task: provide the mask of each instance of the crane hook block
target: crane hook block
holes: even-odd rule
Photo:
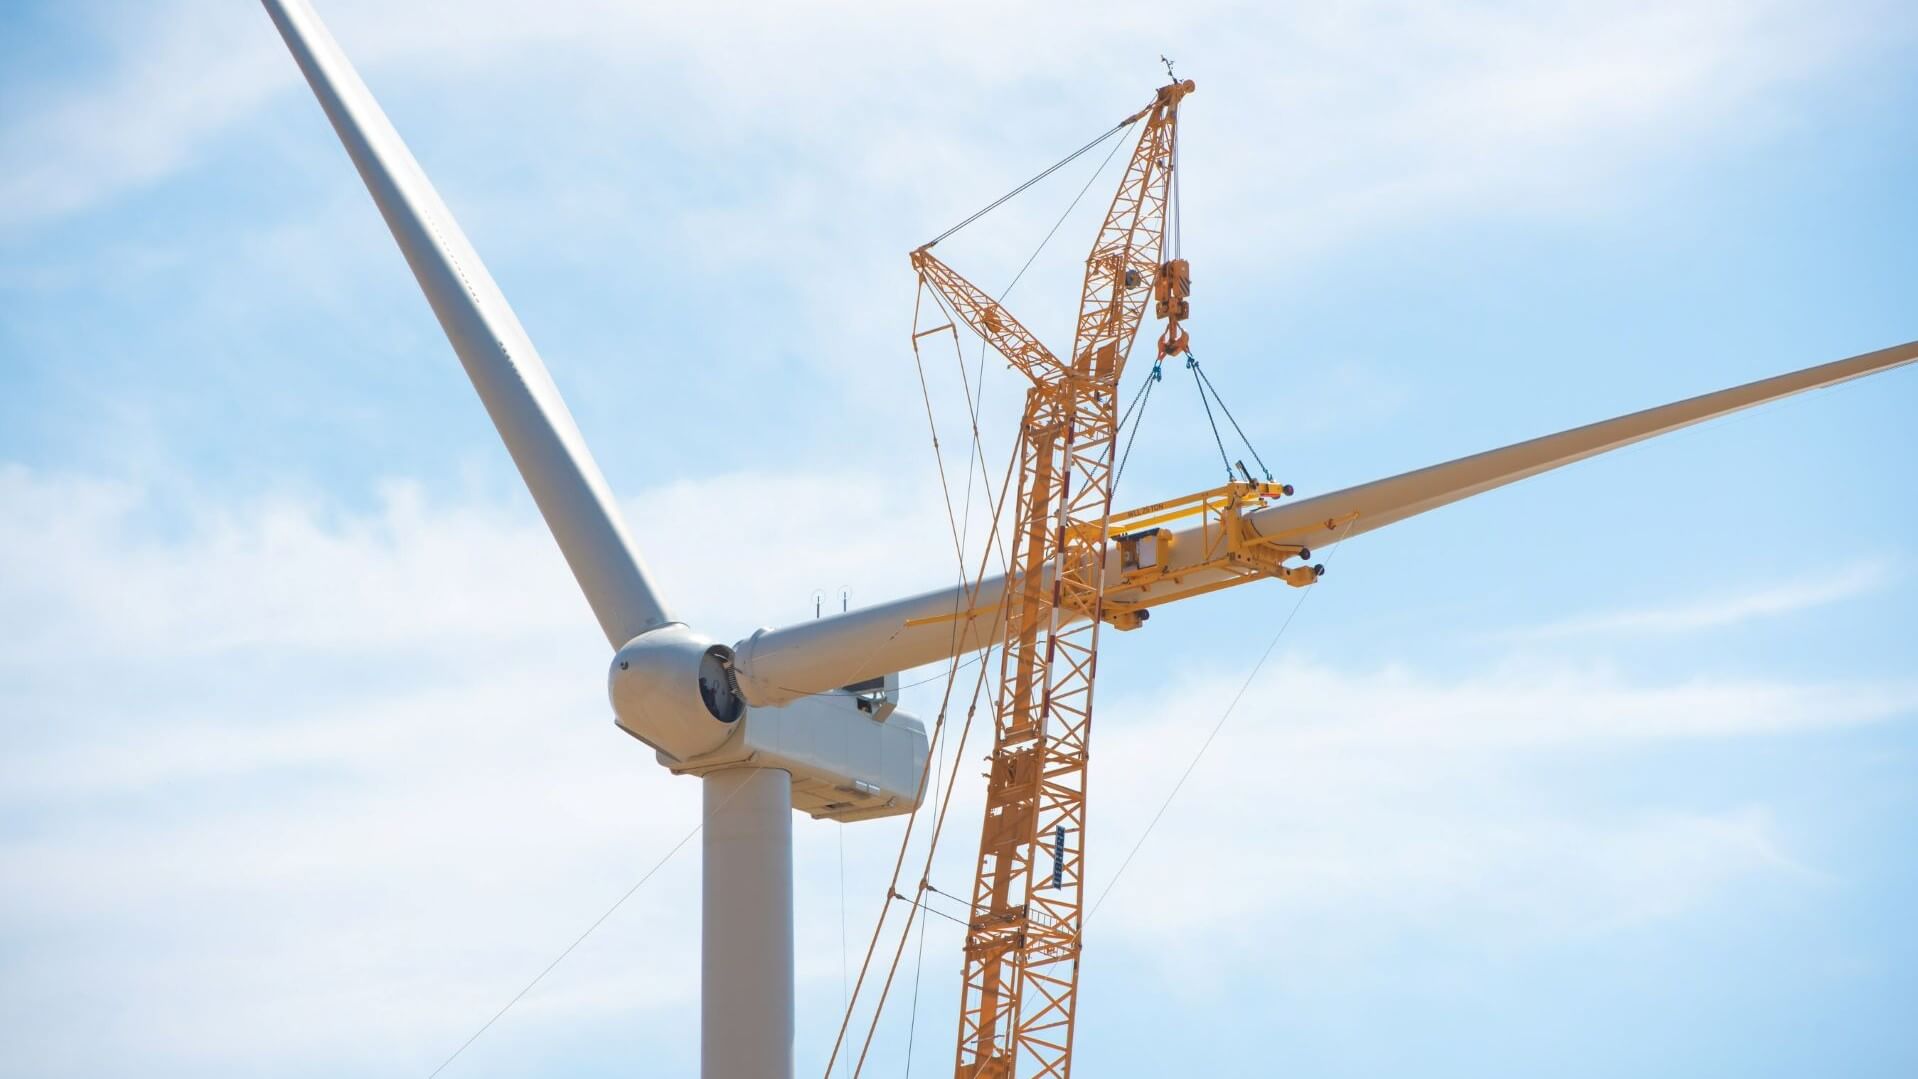
[[[1162,264],[1154,279],[1155,315],[1167,321],[1167,325],[1160,338],[1158,354],[1161,359],[1166,356],[1187,353],[1189,338],[1180,323],[1190,317],[1189,295],[1191,284],[1189,262],[1182,258],[1175,258]]]
[[[1189,295],[1191,287],[1189,261],[1182,258],[1175,258],[1163,264],[1154,282],[1155,314],[1160,319],[1182,320],[1190,317]]]

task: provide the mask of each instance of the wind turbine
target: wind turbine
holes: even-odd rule
[[[993,609],[1003,602],[1008,581],[989,577],[977,589],[944,589],[720,643],[675,618],[647,572],[602,476],[537,352],[496,284],[374,98],[307,0],[261,0],[362,178],[513,459],[612,648],[609,693],[617,726],[654,749],[662,766],[702,780],[701,1069],[707,1079],[784,1079],[793,1070],[792,810],[829,820],[858,821],[912,812],[923,794],[929,746],[924,725],[897,709],[898,672],[997,644],[1002,624],[955,614]],[[1324,495],[1247,511],[1234,522],[1246,542],[1300,546],[1360,534],[1529,476],[1748,407],[1918,360],[1916,341],[1596,423]],[[1156,578],[1175,577],[1187,596],[1232,583],[1233,570],[1210,558],[1203,525],[1169,532]],[[1104,570],[1106,595],[1148,607],[1138,578],[1110,550]]]

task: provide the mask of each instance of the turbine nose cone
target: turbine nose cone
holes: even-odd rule
[[[615,656],[609,672],[609,694],[618,726],[672,759],[683,761],[715,750],[731,736],[746,707],[732,671],[732,649],[716,643],[680,624],[674,623],[645,632],[624,645]]]

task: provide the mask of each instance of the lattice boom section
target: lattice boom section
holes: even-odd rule
[[[1117,386],[1163,251],[1176,104],[1192,85],[1184,82],[1161,90],[1089,260],[1071,363],[1027,372],[1032,378],[1019,449],[1019,497],[1006,603],[1009,631],[1001,656],[995,735],[968,936],[956,1076],[966,1079],[1069,1076],[1081,946],[1088,758],[1117,423]],[[1038,354],[1006,328],[1017,324],[993,315],[986,337],[1027,357]],[[958,306],[985,311],[984,302],[968,296]],[[961,316],[980,330],[985,315]]]

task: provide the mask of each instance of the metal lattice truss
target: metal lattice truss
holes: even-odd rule
[[[993,750],[964,961],[964,986],[955,1075],[988,1079],[1069,1075],[1081,949],[1086,783],[1114,470],[1118,384],[1164,256],[1178,102],[1194,87],[1185,81],[1165,86],[1142,116],[1145,125],[1089,256],[1070,363],[1063,363],[994,300],[923,249],[913,253],[913,265],[962,320],[1031,379],[1018,445],[1018,497],[1004,607],[1008,629],[1001,657]]]

